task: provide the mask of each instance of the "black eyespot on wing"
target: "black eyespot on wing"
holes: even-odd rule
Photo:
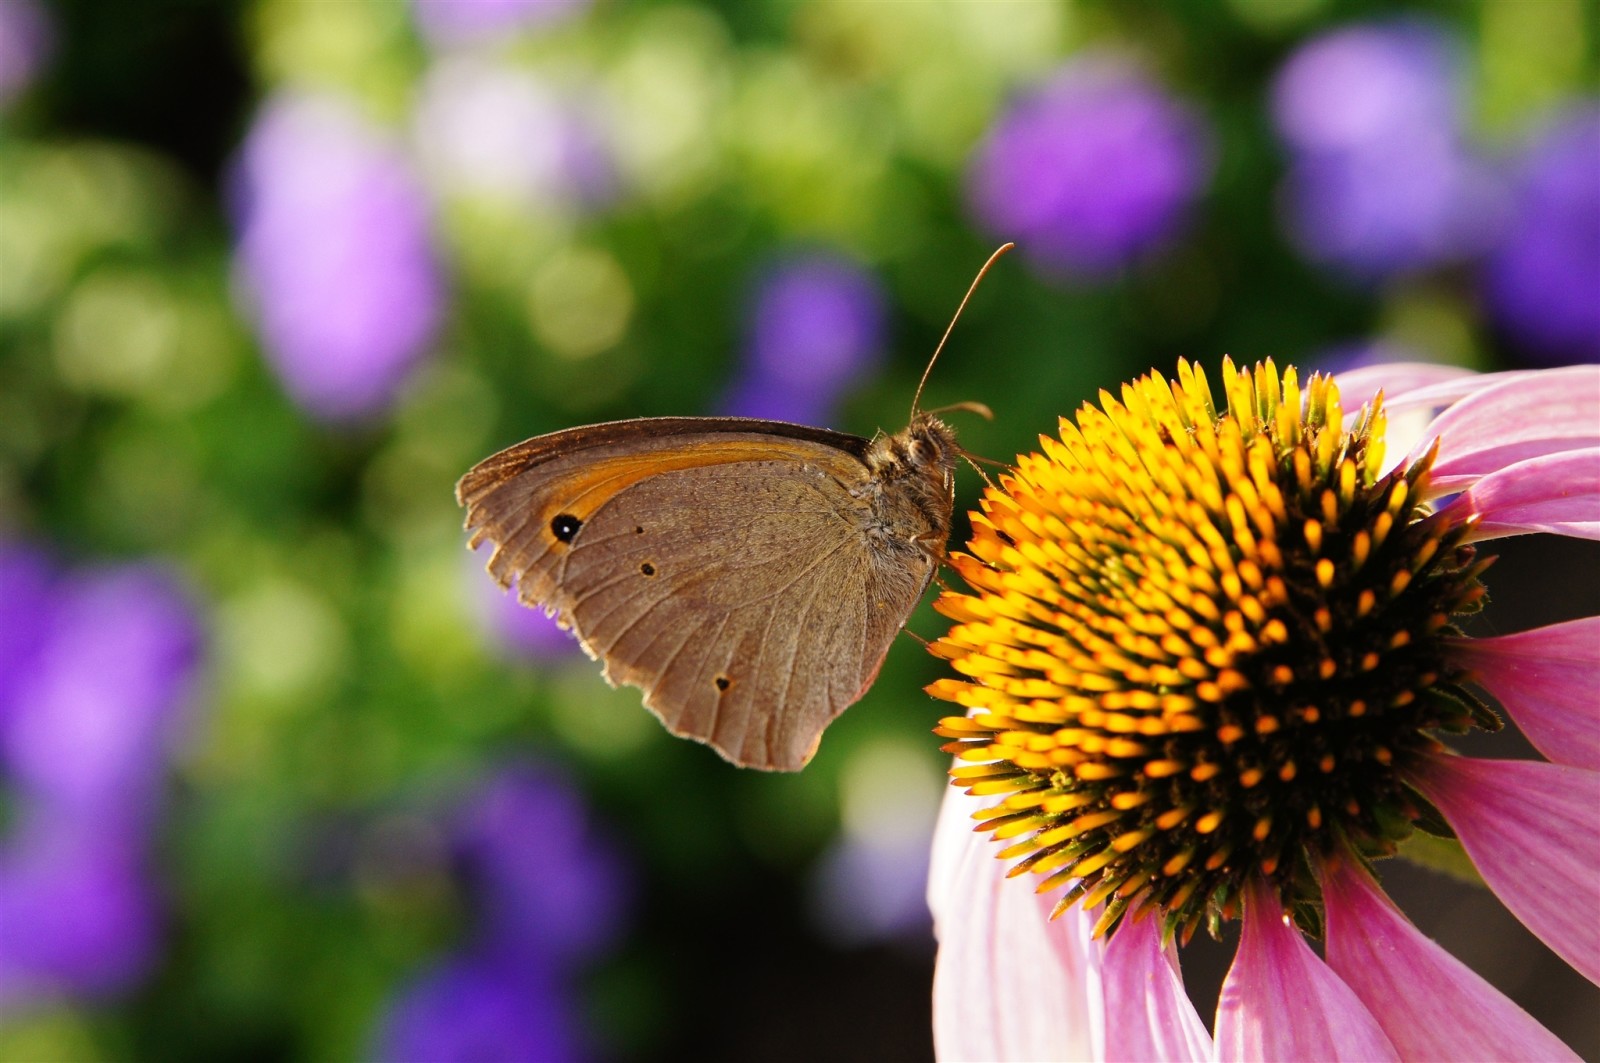
[[[550,527],[552,533],[557,540],[564,543],[570,543],[581,528],[583,522],[573,515],[564,513],[556,515],[551,521]]]
[[[648,577],[656,575],[656,569],[654,565],[648,561],[640,564],[640,573]]]
[[[644,526],[636,526],[635,530],[635,534],[644,534],[645,530]]]
[[[729,689],[731,685],[731,679],[725,675],[717,675],[714,680],[714,684],[719,691],[725,691]]]

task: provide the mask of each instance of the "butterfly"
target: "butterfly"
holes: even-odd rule
[[[706,743],[734,764],[766,770],[796,771],[810,760],[826,727],[871,686],[892,643],[942,562],[952,519],[955,464],[965,456],[952,429],[914,401],[907,428],[873,439],[782,422],[736,417],[641,418],[571,428],[526,440],[478,462],[456,485],[472,549],[489,542],[488,572],[526,604],[542,606],[575,632],[586,653],[602,662],[607,681],[640,688],[645,704],[672,733]]]

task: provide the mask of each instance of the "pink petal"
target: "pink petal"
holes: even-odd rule
[[[1270,889],[1256,883],[1246,897],[1242,936],[1236,957],[1223,984],[1216,1021],[1216,1057],[1221,1060],[1338,1060],[1371,1061],[1399,1059],[1397,1052],[1372,1015],[1352,991],[1308,946],[1297,929],[1285,922],[1281,906]]]
[[[1497,386],[1511,380],[1533,375],[1536,371],[1518,370],[1484,374],[1468,373],[1452,377],[1441,376],[1436,380],[1413,389],[1387,389],[1384,408],[1394,411],[1414,411],[1444,408],[1487,388]]]
[[[1434,469],[1434,491],[1440,493],[1469,485],[1478,478],[1521,461],[1552,453],[1600,445],[1600,366],[1575,366],[1523,374],[1508,374],[1508,378],[1464,398],[1437,417],[1412,454],[1419,457],[1436,435],[1441,439],[1440,453]]]
[[[1600,985],[1600,773],[1560,764],[1442,756],[1425,759],[1408,779],[1441,812],[1459,838],[1478,871],[1503,903],[1537,936],[1587,978]]]
[[[1453,388],[1458,390],[1472,388],[1473,382],[1483,380],[1485,376],[1461,367],[1425,362],[1383,364],[1363,367],[1336,375],[1343,406],[1351,411],[1370,401],[1380,390],[1384,393],[1386,407],[1410,393],[1429,388]],[[1438,402],[1439,406],[1460,399],[1462,394],[1456,393]]]
[[[1055,899],[1035,895],[1030,879],[1006,880],[1004,864],[994,858],[1001,847],[972,829],[971,812],[983,805],[951,788],[944,803],[936,831],[931,875],[944,877],[929,888],[939,946],[933,989],[933,1018],[936,1053],[941,1060],[1004,1060],[1103,1059],[1105,1017],[1101,979],[1104,945],[1092,939],[1094,916],[1075,907],[1053,921],[1048,918]]]
[[[1106,949],[1104,969],[1106,1007],[1106,1058],[1112,1060],[1209,1060],[1214,1052],[1211,1038],[1185,992],[1175,946],[1162,944],[1159,919],[1146,918],[1136,923],[1124,923],[1115,931]]]
[[[1484,476],[1449,504],[1447,508],[1463,520],[1475,515],[1481,519],[1471,538],[1481,540],[1539,532],[1591,539],[1600,538],[1600,447],[1559,452],[1520,462]]]
[[[947,788],[939,812],[931,845],[927,899],[937,929],[942,919],[959,873],[966,861],[969,849],[977,844],[972,829],[976,822],[970,818],[972,813],[984,807],[976,799],[961,793],[953,786]]]
[[[1409,923],[1365,872],[1349,861],[1323,875],[1327,922],[1326,960],[1378,1020],[1403,1059],[1574,1060],[1580,1058],[1528,1014]]]
[[[1600,772],[1600,699],[1595,692],[1596,678],[1600,673],[1600,617],[1589,617],[1505,636],[1449,640],[1452,661],[1472,670],[1473,678],[1501,704],[1532,744],[1551,761]]]

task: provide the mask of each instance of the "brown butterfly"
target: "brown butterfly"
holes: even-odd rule
[[[529,439],[479,462],[456,484],[472,546],[493,543],[487,571],[529,605],[541,605],[574,631],[587,653],[602,661],[608,682],[639,687],[647,705],[672,733],[706,743],[735,764],[769,770],[795,771],[807,764],[828,724],[864,694],[944,555],[952,514],[955,463],[964,455],[951,428],[914,403],[909,427],[871,440],[828,430],[749,418],[643,418],[574,428]]]

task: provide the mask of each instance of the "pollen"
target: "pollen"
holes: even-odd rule
[[[1335,382],[1264,362],[1243,371],[1224,361],[1220,405],[1200,368],[1181,362],[1175,381],[1151,374],[1087,404],[984,494],[968,552],[950,559],[971,590],[944,592],[936,607],[955,624],[931,649],[957,672],[928,691],[965,709],[936,729],[957,759],[953,784],[1001,802],[978,826],[1008,843],[998,854],[1043,891],[1064,890],[1057,910],[1076,902],[1106,905],[1098,927],[1110,933],[1128,914],[1157,914],[1168,933],[1184,936],[1236,914],[1244,887],[1265,880],[1305,928],[1319,925],[1315,867],[1338,845],[1371,857],[1389,854],[1422,813],[1401,780],[1405,765],[1436,746],[1432,731],[1496,725],[1492,715],[1463,691],[1443,648],[1458,615],[1481,607],[1481,569],[1461,525],[1448,523],[1427,504],[1432,454],[1385,472],[1381,397],[1347,418]]]

